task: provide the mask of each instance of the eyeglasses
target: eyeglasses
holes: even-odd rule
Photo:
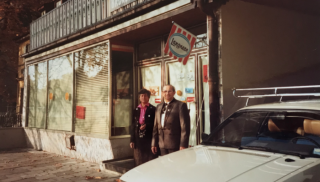
[[[174,91],[168,90],[170,91],[164,90],[163,93],[170,93]]]

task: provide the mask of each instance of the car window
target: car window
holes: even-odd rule
[[[221,124],[218,130],[210,135],[208,140],[204,141],[204,144],[211,144],[224,146],[239,147],[237,148],[254,146],[257,148],[262,148],[263,150],[278,151],[284,153],[296,153],[306,155],[315,155],[320,157],[320,152],[316,152],[320,150],[320,114],[306,111],[292,111],[288,110],[286,111],[241,111],[234,114]]]
[[[260,126],[265,119],[267,114],[269,113],[265,112],[244,112],[242,113],[238,113],[232,116],[225,121],[227,124],[218,132],[212,138],[214,142],[228,143],[231,144],[236,145],[240,145],[243,138],[246,137],[254,137],[256,136]]]

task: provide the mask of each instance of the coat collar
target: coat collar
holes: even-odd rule
[[[169,103],[169,105],[175,102],[176,101],[177,101],[174,97]],[[162,102],[161,105],[162,106],[166,103],[164,102]],[[161,108],[162,108],[162,107],[161,106]]]

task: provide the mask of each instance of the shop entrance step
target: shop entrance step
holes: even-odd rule
[[[113,160],[102,161],[101,166],[100,165],[101,170],[109,170],[122,174],[126,173],[126,172],[135,167],[134,160],[131,156],[130,158],[117,159]]]

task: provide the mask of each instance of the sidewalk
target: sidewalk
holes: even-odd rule
[[[56,182],[54,181],[63,182],[89,182],[93,181],[110,182],[115,182],[120,176],[119,174],[111,171],[100,171],[99,164],[87,162],[80,160],[42,151],[37,151],[26,149],[18,149],[20,150],[0,151],[0,182],[9,182],[13,181],[24,182]]]

